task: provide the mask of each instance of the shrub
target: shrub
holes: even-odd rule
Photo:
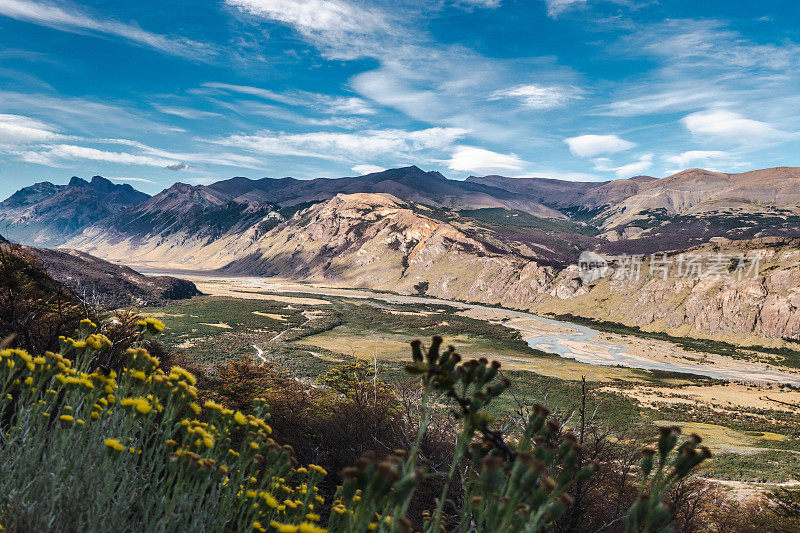
[[[422,397],[416,431],[407,446],[381,456],[370,450],[340,472],[341,482],[328,509],[318,487],[328,474],[322,466],[298,467],[292,448],[274,442],[264,399],[248,399],[241,388],[232,387],[232,397],[252,412],[229,408],[210,400],[199,405],[195,376],[178,366],[163,370],[158,359],[141,346],[164,328],[158,320],[139,320],[136,342],[126,351],[127,363],[119,372],[90,371],[98,354],[113,344],[89,319],[82,322],[76,339],[60,338],[60,352],[35,357],[22,350],[0,351],[0,523],[12,531],[44,530],[65,531],[109,530],[208,531],[238,530],[322,532],[321,523],[335,532],[410,531],[409,510],[423,483],[435,480],[439,496],[429,495],[419,528],[431,533],[446,529],[457,531],[544,531],[573,503],[568,489],[588,480],[598,467],[581,462],[582,445],[540,406],[536,406],[519,434],[510,438],[485,410],[510,384],[498,375],[499,363],[482,360],[463,362],[452,347],[441,351],[442,338],[435,337],[426,351],[418,340],[412,344],[413,363],[406,370],[420,379]],[[693,436],[678,446],[678,430],[665,428],[655,450],[644,453],[641,469],[649,480],[624,523],[628,531],[649,531],[665,526],[673,517],[665,502],[668,492],[708,455]],[[444,469],[432,468],[423,451],[430,422],[441,407],[448,409],[457,425],[454,445]],[[364,383],[366,368],[357,364],[325,375],[331,390],[320,397],[369,406],[367,390],[352,390]],[[403,401],[374,380],[372,398],[385,397],[388,408],[402,412]],[[232,369],[240,376],[258,376],[252,369],[241,365]]]

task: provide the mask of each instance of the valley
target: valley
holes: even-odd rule
[[[436,299],[298,283],[274,278],[239,277],[185,274],[206,296],[146,311],[165,320],[167,345],[201,358],[209,365],[240,357],[255,358],[258,354],[304,383],[314,384],[322,373],[344,362],[360,359],[379,365],[384,379],[402,379],[402,367],[409,361],[408,341],[440,334],[465,357],[498,359],[515,386],[496,408],[498,415],[507,416],[520,406],[543,401],[559,413],[575,410],[581,378],[585,375],[597,415],[605,423],[627,427],[633,433],[647,431],[652,425],[666,420],[702,434],[720,452],[719,460],[712,460],[703,476],[724,481],[743,494],[793,480],[795,466],[800,466],[796,446],[800,417],[785,404],[800,404],[800,391],[783,383],[798,379],[791,369],[759,366],[762,375],[729,358],[715,361],[713,367],[727,379],[698,375],[715,355],[688,352],[673,343],[600,332],[579,341],[575,324],[532,316],[512,310]],[[690,373],[638,368],[599,357],[581,360],[581,354],[606,354],[614,346],[635,358],[653,363],[672,361],[666,368],[676,367]],[[559,338],[574,352],[563,357],[554,353]]]
[[[278,368],[281,376],[317,391],[326,372],[359,359],[378,369],[382,380],[400,383],[409,359],[409,341],[440,335],[466,358],[499,360],[515,387],[494,402],[493,415],[512,418],[539,401],[568,420],[573,417],[585,377],[592,417],[636,444],[658,425],[675,424],[704,435],[708,445],[718,452],[701,473],[739,496],[794,482],[800,465],[800,391],[800,196],[800,169],[783,167],[733,175],[692,169],[661,179],[643,176],[600,183],[488,176],[455,180],[411,166],[353,177],[309,180],[236,178],[205,185],[176,184],[152,197],[137,196],[98,177],[89,182],[76,179],[66,186],[36,184],[0,204],[0,223],[16,241],[60,249],[31,248],[53,275],[76,291],[111,293],[106,307],[132,308],[165,321],[165,347],[213,375],[225,364],[240,359]],[[70,213],[106,194],[122,197],[119,208],[44,226],[55,206]],[[578,263],[586,252],[613,272],[589,277]],[[635,262],[637,275],[616,275]]]

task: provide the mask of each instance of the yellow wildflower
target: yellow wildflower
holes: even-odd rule
[[[123,451],[125,448],[119,441],[118,439],[113,439],[109,438],[104,440],[104,444],[109,448],[115,451]]]
[[[279,523],[276,521],[271,521],[270,526],[276,529],[280,533],[296,533],[299,531],[299,527],[294,525],[284,524]]]
[[[121,400],[120,404],[123,406],[134,406],[136,410],[140,413],[145,415],[151,412],[153,408],[152,404],[145,398],[138,397],[136,398],[125,398]]]
[[[326,470],[320,466],[313,464],[309,464],[308,467],[323,476],[327,476],[327,474],[328,474]]]
[[[215,402],[209,400],[209,401],[204,402],[203,407],[210,410],[220,411],[220,413],[223,409],[223,407]]]
[[[196,377],[191,373],[181,367],[177,366],[173,366],[169,372],[176,374],[181,378],[185,379],[190,385],[196,385]]]
[[[277,508],[279,504],[279,502],[271,495],[267,493],[264,493],[263,498],[268,506],[272,508]]]

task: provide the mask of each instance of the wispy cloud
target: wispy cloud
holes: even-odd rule
[[[157,182],[152,180],[144,178],[128,177],[107,177],[108,180],[119,182],[147,183],[153,184]]]
[[[164,168],[168,165],[176,164],[178,161],[120,152],[113,152],[101,150],[95,148],[64,144],[66,145],[53,145],[45,146],[40,149],[23,152],[19,155],[23,161],[40,164],[51,165],[56,165],[59,160],[88,160],[111,163],[142,165]]]
[[[631,116],[701,110],[705,108],[731,105],[776,108],[764,105],[786,94],[794,94],[800,72],[800,46],[790,40],[774,43],[757,43],[728,28],[725,22],[717,20],[668,19],[657,23],[637,25],[630,34],[622,38],[610,51],[627,58],[642,58],[655,62],[656,68],[649,70],[635,82],[624,84],[611,102],[597,106],[597,113],[614,116]]]
[[[377,112],[366,100],[357,97],[337,96],[302,91],[284,92],[283,93],[257,87],[237,85],[215,82],[202,83],[202,88],[218,90],[247,95],[270,101],[281,103],[289,106],[311,108],[324,113],[342,115],[371,115]]]
[[[460,7],[475,8],[496,8],[501,6],[502,0],[454,0],[453,4]]]
[[[214,82],[202,83],[202,87],[213,89],[219,89],[258,97],[263,99],[270,100],[293,106],[304,105],[304,100],[290,95],[283,94],[266,89],[256,87]]]
[[[227,4],[249,15],[289,25],[320,48],[327,57],[338,59],[353,59],[366,56],[374,56],[377,43],[371,36],[377,32],[385,36],[394,35],[394,26],[389,20],[389,15],[380,9],[343,0],[226,0]]]
[[[48,142],[61,138],[60,134],[55,132],[53,126],[32,118],[20,115],[4,114],[0,114],[0,144],[8,144],[12,145],[29,143]]]
[[[665,173],[670,175],[686,169],[698,167],[703,169],[721,171],[720,166],[727,171],[739,170],[748,167],[752,168],[752,162],[741,159],[741,155],[738,150],[725,151],[717,150],[690,150],[681,153],[662,156],[662,160],[669,165]]]
[[[524,107],[536,110],[547,110],[566,106],[570,100],[582,98],[580,89],[573,86],[550,86],[534,84],[529,84],[525,85],[519,85],[512,87],[495,91],[489,96],[489,100],[514,99],[519,100]]]
[[[574,76],[570,69],[559,66],[552,57],[528,59],[516,62],[486,57],[466,47],[438,43],[424,26],[416,22],[430,15],[430,8],[439,9],[448,2],[402,2],[391,4],[342,0],[228,0],[228,4],[262,21],[285,24],[294,29],[306,42],[316,47],[324,58],[347,60],[368,58],[376,60],[379,65],[374,69],[354,75],[349,84],[358,94],[378,106],[391,109],[433,126],[471,129],[475,137],[491,141],[515,139],[520,131],[532,128],[530,122],[523,124],[512,107],[488,104],[487,100],[495,91],[510,90],[525,91],[517,80],[520,68],[535,69],[545,87],[567,86]],[[510,94],[505,96],[533,106],[555,106],[554,94],[534,96],[528,88],[526,94]],[[494,97],[502,98],[499,91]]]
[[[577,8],[586,4],[587,0],[545,0],[548,16],[555,18],[564,13],[570,10]]]
[[[93,16],[84,11],[48,2],[36,2],[29,0],[0,0],[0,15],[69,32],[80,33],[94,33],[122,38],[135,44],[149,47],[167,54],[196,59],[207,59],[215,55],[215,49],[210,45],[182,38],[173,38],[147,31],[135,25],[118,22]]]
[[[683,169],[687,168],[697,163],[707,164],[712,161],[726,159],[730,157],[729,153],[725,151],[711,150],[693,150],[683,152],[679,154],[664,156],[664,161]]]
[[[368,130],[356,133],[318,132],[296,134],[292,133],[265,131],[252,135],[234,135],[208,141],[215,144],[247,150],[258,153],[279,156],[293,156],[315,158],[345,162],[376,158],[405,159],[412,157],[422,159],[427,150],[439,151],[449,148],[452,143],[466,134],[467,130],[455,128],[430,128],[424,130],[408,131],[395,129],[379,130]]]
[[[187,119],[193,119],[216,118],[222,116],[218,113],[206,111],[183,107],[179,107],[157,104],[153,106],[161,112],[165,114],[176,116]]]
[[[98,128],[107,128],[118,132],[131,132],[140,133],[144,131],[164,133],[178,133],[186,131],[181,128],[152,120],[139,110],[106,102],[100,102],[82,98],[54,96],[49,94],[0,91],[0,104],[3,110],[15,111],[22,113],[45,116],[52,122],[68,125],[71,131],[98,135]]]

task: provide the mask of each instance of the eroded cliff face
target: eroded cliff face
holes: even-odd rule
[[[550,294],[555,297],[535,303],[532,309],[542,312],[566,313],[618,322],[652,331],[664,331],[672,334],[698,336],[740,341],[753,337],[777,339],[800,339],[800,244],[794,241],[782,242],[776,238],[727,243],[723,246],[705,245],[686,252],[706,257],[717,255],[735,258],[744,254],[749,257],[761,254],[758,272],[743,272],[741,277],[734,270],[725,275],[673,277],[649,276],[650,264],[646,260],[642,266],[642,277],[637,281],[604,278],[587,285],[582,284],[576,268],[563,270],[554,282]]]

